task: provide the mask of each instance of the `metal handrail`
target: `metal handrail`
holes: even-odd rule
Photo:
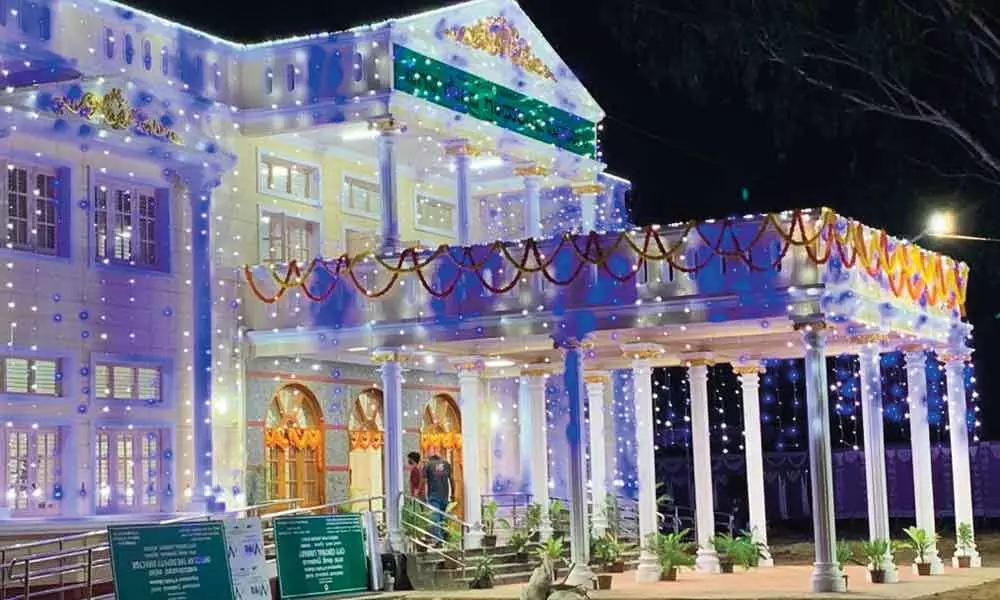
[[[38,594],[54,594],[73,590],[86,589],[85,598],[92,598],[94,585],[111,582],[110,569],[102,574],[95,571],[110,567],[109,545],[106,539],[85,547],[65,548],[60,544],[60,550],[14,557],[0,563],[0,598],[7,600],[27,600]],[[310,507],[298,507],[261,515],[265,537],[273,538],[273,521],[276,517],[332,511],[347,505],[365,503],[372,509],[375,501],[385,499],[381,495],[362,498],[352,499]],[[191,515],[159,522],[159,524],[178,523],[203,519],[215,519],[228,514],[251,513],[272,506],[291,503],[297,504],[300,499],[272,501],[251,507],[229,510],[222,513]],[[31,584],[38,580],[51,580],[58,578],[57,585],[32,593]],[[7,595],[8,583],[18,583],[22,593],[18,595]],[[65,536],[72,541],[86,538],[94,533]],[[273,542],[265,545],[265,550],[273,547]],[[46,565],[56,561],[59,565],[52,567]],[[20,550],[28,548],[27,544],[16,548]],[[266,559],[270,562],[274,560],[273,554]],[[371,510],[382,514],[383,510]],[[40,544],[35,543],[29,547],[36,547]],[[101,530],[98,535],[107,533]]]
[[[401,511],[414,506],[433,515],[441,515],[443,522],[439,523],[419,511],[414,510],[409,513],[414,517],[419,519],[418,523],[404,523],[402,528],[407,540],[411,545],[421,549],[457,566],[464,577],[467,569],[465,538],[465,534],[472,529],[472,525],[454,515],[439,509],[417,498],[399,493]],[[448,528],[442,523],[448,521],[455,523],[460,529],[461,533],[457,542],[446,539],[443,535],[434,533]],[[452,548],[459,553],[461,558],[457,558],[444,549]]]

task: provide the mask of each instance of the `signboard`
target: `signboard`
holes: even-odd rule
[[[234,600],[223,523],[204,521],[166,525],[133,525],[109,526],[108,531],[113,581],[117,600],[202,600],[210,596],[214,600]]]
[[[283,599],[303,598],[369,590],[369,585],[367,560],[361,514],[352,514],[280,517],[274,519],[274,534],[277,557],[277,570],[280,594]]]
[[[227,554],[232,577],[235,600],[272,600],[270,584],[265,554],[262,526],[259,518],[225,520],[225,535],[227,546]]]

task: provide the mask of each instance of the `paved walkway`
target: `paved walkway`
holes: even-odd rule
[[[835,598],[849,597],[853,600],[908,600],[976,586],[993,581],[1000,581],[1000,568],[960,569],[947,568],[944,574],[930,577],[919,577],[906,569],[900,569],[901,582],[894,584],[872,584],[867,582],[865,570],[861,567],[848,567],[848,594],[813,594],[810,590],[811,566],[786,566],[767,569],[744,571],[723,575],[703,575],[688,571],[680,573],[678,581],[639,584],[634,581],[634,572],[616,575],[612,590],[590,592],[593,600],[699,600],[718,599],[747,600]],[[523,584],[496,587],[490,590],[420,591],[410,593],[407,597],[411,600],[518,600]]]

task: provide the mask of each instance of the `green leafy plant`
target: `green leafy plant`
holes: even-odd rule
[[[495,500],[490,500],[487,504],[483,506],[481,515],[483,528],[485,536],[495,536],[495,530],[497,526],[504,528],[510,528],[510,523],[505,519],[497,517],[499,508]]]
[[[531,503],[527,506],[525,518],[525,526],[529,533],[532,534],[540,530],[542,523],[542,506],[537,503]]]
[[[552,537],[539,544],[536,553],[540,561],[544,564],[552,566],[556,565],[562,558],[564,553],[565,543],[562,537]]]
[[[736,542],[736,538],[729,534],[717,534],[710,540],[721,562],[722,561],[732,561],[731,552],[733,546]]]
[[[916,562],[921,563],[926,563],[928,559],[927,555],[938,539],[937,535],[933,535],[925,530],[915,526],[904,528],[903,532],[907,536],[908,540],[906,547],[912,550],[916,553]]]
[[[879,539],[863,541],[860,545],[860,553],[867,566],[873,571],[879,571],[883,570],[884,558],[890,552],[891,546],[889,540]]]
[[[620,509],[617,496],[613,494],[608,494],[605,498],[603,510],[607,523],[608,533],[616,538],[620,535],[619,526],[620,528]]]
[[[478,560],[469,586],[474,589],[488,589],[493,587],[493,579],[494,575],[493,558],[488,555],[484,555]]]
[[[849,543],[845,541],[839,541],[836,543],[835,554],[835,559],[840,570],[843,571],[846,564],[852,560],[854,555],[854,551]]]
[[[412,538],[421,538],[425,536],[425,531],[429,530],[430,517],[428,509],[419,503],[412,501],[405,501],[402,511],[402,522],[405,534]]]
[[[514,531],[511,536],[509,541],[509,545],[516,555],[523,555],[529,543],[529,539],[528,535],[520,531]]]
[[[761,557],[763,546],[754,540],[751,533],[743,531],[738,537],[732,538],[729,543],[728,554],[731,560],[746,570],[758,566]]]
[[[617,538],[610,534],[606,534],[593,540],[592,549],[592,556],[596,561],[605,566],[609,567],[617,563],[621,560],[625,550],[624,545]]]
[[[686,529],[676,533],[667,533],[655,532],[648,535],[646,541],[645,550],[655,555],[662,572],[667,573],[677,568],[693,566],[695,560],[693,554],[695,544],[684,540],[691,530]]]
[[[972,525],[966,522],[963,522],[958,525],[956,536],[956,554],[960,556],[969,556],[974,548],[974,541]]]

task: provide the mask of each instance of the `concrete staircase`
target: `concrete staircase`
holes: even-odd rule
[[[479,559],[485,555],[493,558],[494,586],[528,582],[533,570],[539,563],[536,553],[537,545],[531,543],[523,554],[517,554],[509,547],[484,548],[475,550],[466,550],[464,556],[459,552],[447,552],[456,563],[429,552],[419,552],[411,556],[410,567],[410,576],[414,586],[420,589],[467,589],[475,571]],[[638,563],[638,549],[632,549],[624,554],[626,570],[635,569]],[[558,567],[558,578],[566,575],[570,557],[568,546]],[[455,563],[465,564],[464,570]]]

